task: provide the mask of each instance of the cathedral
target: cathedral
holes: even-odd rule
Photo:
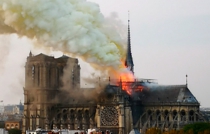
[[[100,78],[97,82],[97,86],[94,88],[81,88],[80,81],[80,67],[78,59],[69,57],[64,55],[58,58],[42,54],[34,55],[30,52],[25,65],[25,77],[24,98],[24,114],[22,128],[23,134],[28,130],[34,130],[39,127],[48,130],[54,129],[52,128],[75,130],[86,130],[90,128],[95,128],[101,131],[109,130],[115,134],[129,134],[132,130],[144,133],[148,128],[155,127],[160,129],[163,131],[168,131],[172,129],[179,130],[186,124],[203,121],[201,122],[207,121],[205,117],[199,110],[200,105],[193,94],[189,91],[187,84],[181,85],[158,85],[153,79],[138,79],[134,81],[126,81],[128,82],[119,81],[118,84],[113,83],[111,78],[107,81],[106,85],[102,84]],[[128,32],[127,53],[125,62],[125,66],[132,72],[134,72],[134,65],[131,52],[130,31],[129,24],[128,27]],[[132,91],[129,93],[122,89],[125,85],[130,87]]]

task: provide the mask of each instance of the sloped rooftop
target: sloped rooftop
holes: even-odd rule
[[[143,102],[174,102],[172,103],[179,102],[194,103],[198,103],[197,99],[195,97],[188,88],[187,85],[162,85],[152,84],[144,83],[145,88],[142,92],[139,97],[140,97]]]

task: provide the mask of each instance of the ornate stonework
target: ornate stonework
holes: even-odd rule
[[[108,107],[104,107],[101,111],[101,122],[102,126],[117,126],[119,123],[118,116],[118,112],[116,108],[115,107],[107,106]]]
[[[58,58],[56,58],[42,54],[34,56],[30,53],[25,66],[25,74],[24,101],[24,115],[22,127],[22,134],[25,134],[26,129],[34,130],[39,127],[49,130],[54,128],[75,130],[79,129],[86,130],[90,128],[97,128],[103,131],[109,130],[115,134],[128,134],[134,127],[141,131],[142,134],[149,128],[154,126],[163,130],[166,128],[169,130],[174,129],[179,129],[186,124],[198,121],[206,121],[199,112],[199,103],[191,93],[186,85],[168,86],[156,86],[153,88],[141,90],[136,90],[137,85],[139,88],[144,82],[146,85],[151,84],[148,80],[137,81],[124,83],[129,85],[132,89],[133,93],[132,95],[127,94],[122,88],[122,83],[115,85],[109,78],[109,83],[106,87],[100,86],[100,80],[99,82],[99,86],[94,89],[80,88],[80,66],[77,59],[65,56]],[[87,97],[85,100],[85,95],[76,95],[77,97],[73,97],[76,90],[80,92],[86,91],[92,93],[93,99]],[[95,89],[99,89],[103,88],[99,94],[95,98]],[[69,75],[62,80],[64,74]],[[132,67],[131,64],[127,64],[127,67]],[[68,86],[67,87],[63,86],[65,82]],[[70,65],[68,69],[66,67]]]

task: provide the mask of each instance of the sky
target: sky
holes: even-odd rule
[[[114,15],[119,17],[119,25],[122,26],[123,32],[128,32],[123,29],[127,28],[128,13],[129,12],[131,34],[132,56],[133,54],[135,76],[139,78],[156,79],[159,84],[168,85],[182,85],[186,84],[186,74],[187,78],[188,87],[200,103],[202,107],[210,107],[210,93],[208,81],[210,77],[210,63],[208,59],[210,56],[209,49],[210,51],[210,7],[209,9],[210,1],[208,0],[199,1],[195,0],[178,0],[174,1],[170,0],[108,0],[87,0],[98,4],[102,13],[106,17],[112,16]],[[1,92],[0,97],[4,104],[10,104],[19,103],[20,99],[23,103],[24,71],[24,66],[26,59],[26,57],[32,48],[31,43],[27,38],[20,39],[15,35],[5,35],[0,37],[0,88]],[[86,63],[80,61],[83,74],[87,75],[91,69],[86,68]],[[39,53],[38,49],[35,53]]]

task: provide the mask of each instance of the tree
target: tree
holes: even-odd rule
[[[187,131],[187,134],[194,134],[194,133],[193,129],[191,129]]]
[[[178,131],[174,130],[170,130],[169,133],[170,134],[178,134]]]
[[[205,130],[207,134],[210,130],[210,123],[195,123],[193,124],[189,124],[185,126],[184,125],[183,131],[184,129],[184,132],[191,134],[193,131],[193,134],[203,134]]]
[[[5,126],[5,124],[1,122],[0,123],[0,128],[4,128]]]
[[[17,129],[9,129],[8,132],[8,134],[21,134],[21,130]]]
[[[183,129],[179,130],[178,129],[177,134],[184,134],[184,133]]]
[[[210,134],[210,128],[209,130],[205,130],[204,133],[205,134]]]

